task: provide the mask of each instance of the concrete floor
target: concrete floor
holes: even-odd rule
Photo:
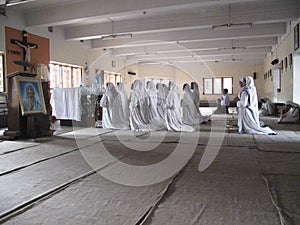
[[[214,115],[210,123],[198,127],[195,133],[179,133],[160,131],[150,133],[144,132],[117,131],[91,128],[58,127],[54,136],[35,139],[0,142],[0,224],[107,224],[111,225],[128,224],[186,225],[191,224],[223,225],[244,224],[300,224],[300,124],[276,124],[276,118],[263,118],[264,122],[278,132],[276,136],[237,134],[235,116]]]

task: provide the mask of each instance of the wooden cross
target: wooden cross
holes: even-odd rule
[[[31,58],[31,49],[36,48],[38,48],[38,45],[36,44],[30,43],[27,41],[28,33],[25,31],[23,31],[22,34],[22,41],[14,39],[11,39],[11,43],[14,44],[18,45],[23,48],[23,60],[25,61],[15,61],[16,64],[23,65],[24,67],[25,72],[27,68],[28,67],[33,66],[30,64]]]

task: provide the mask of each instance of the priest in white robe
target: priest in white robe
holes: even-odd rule
[[[300,111],[299,113],[300,108],[299,104],[295,103],[291,101],[287,101],[286,104],[287,107],[290,107],[288,111],[279,118],[278,123],[280,123],[284,122],[289,123],[300,122]]]
[[[237,105],[240,109],[240,122],[238,125],[239,133],[261,134],[265,134],[274,135],[277,133],[268,127],[261,127],[259,122],[257,97],[256,88],[254,85],[254,81],[252,77],[249,76],[244,78],[244,85],[245,85],[241,93],[240,94],[240,99],[237,103]]]
[[[179,86],[174,82],[170,80],[169,87],[169,93],[166,100],[166,112],[165,119],[168,131],[187,132],[194,132],[195,130],[194,128],[190,126],[183,123],[181,117],[181,111],[180,107],[181,99]]]

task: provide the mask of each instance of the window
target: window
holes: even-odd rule
[[[226,88],[228,89],[228,94],[232,94],[233,92],[233,78],[231,77],[223,77],[219,78],[204,78],[203,81],[203,90],[204,94],[208,95],[209,94],[222,94],[222,90]]]
[[[2,53],[0,53],[0,92],[4,92],[5,90],[5,85],[4,70],[4,54]]]
[[[118,82],[122,82],[122,78],[120,73],[116,73],[107,71],[104,71],[104,83],[106,84],[110,82],[114,84],[116,87],[117,85]],[[99,85],[102,86],[104,86],[104,84]]]
[[[82,67],[80,66],[75,66],[57,63],[50,63],[50,88],[58,88],[79,87],[80,84],[82,80]]]
[[[214,94],[222,94],[222,78],[214,78],[213,81],[214,82],[213,91]]]

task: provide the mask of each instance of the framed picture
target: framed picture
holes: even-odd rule
[[[19,77],[15,77],[16,86],[18,91],[18,96],[20,104],[21,110],[22,115],[27,115],[43,113],[43,114],[47,114],[44,99],[42,88],[40,80],[37,79],[33,77],[27,77],[17,76]]]
[[[299,22],[294,28],[294,50],[297,50],[299,47]]]
[[[286,56],[285,58],[285,69],[287,69],[288,65],[288,61]]]
[[[293,63],[293,57],[291,52],[289,55],[289,63],[290,69],[292,67]]]

